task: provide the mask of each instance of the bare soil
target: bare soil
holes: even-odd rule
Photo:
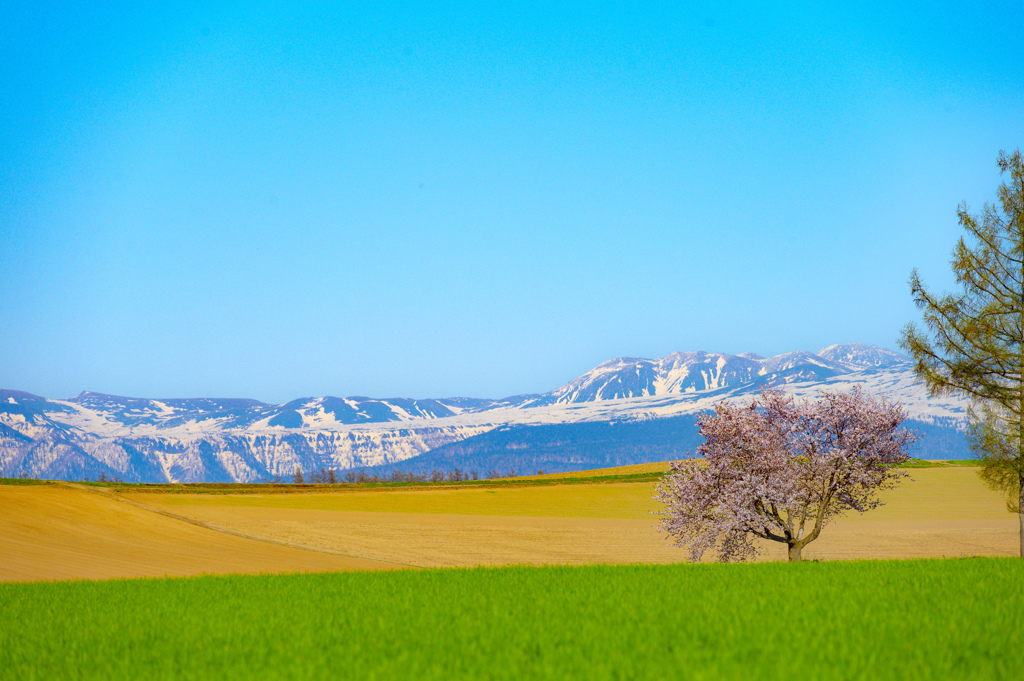
[[[391,569],[393,564],[278,545],[239,537],[208,529],[141,509],[104,494],[60,485],[0,486],[0,581],[27,581],[83,578],[94,579],[196,575],[206,573],[243,573]]]
[[[656,529],[659,504],[653,500],[653,483],[615,483],[586,485],[558,485],[490,490],[448,487],[435,490],[371,490],[341,494],[275,495],[137,495],[139,499],[193,518],[278,539],[428,567],[514,564],[672,562],[684,560],[686,556]],[[866,514],[843,517],[826,527],[821,537],[803,551],[807,559],[946,557],[982,555],[1017,555],[1017,517],[1007,512],[1001,496],[987,489],[977,477],[976,468],[918,468],[896,489],[883,493],[887,505]],[[764,560],[784,560],[785,552],[781,545],[766,542]]]
[[[641,563],[685,561],[685,554],[658,531],[653,482],[529,486],[502,488],[447,487],[282,494],[150,494],[138,492],[99,492],[69,485],[0,486],[0,581],[240,573],[390,569],[405,565],[428,567],[519,564]],[[884,494],[886,505],[867,514],[844,517],[826,527],[820,538],[805,549],[804,558],[825,560],[1018,555],[1017,515],[1007,512],[1002,496],[985,488],[972,467],[911,469],[913,479]],[[768,543],[762,560],[785,560],[784,547]]]

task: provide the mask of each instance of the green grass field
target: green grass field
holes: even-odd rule
[[[439,679],[457,678],[700,679],[985,679],[1016,678],[1024,662],[1024,560],[982,558],[978,559],[784,564],[609,566],[437,570],[382,573],[210,577],[121,581],[0,584],[0,679],[292,678]]]

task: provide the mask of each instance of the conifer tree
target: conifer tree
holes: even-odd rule
[[[1000,152],[997,163],[1002,174],[1009,174],[1009,180],[998,187],[998,205],[986,203],[978,216],[972,215],[963,202],[958,208],[959,223],[967,233],[956,243],[951,264],[962,293],[934,296],[922,282],[916,269],[911,272],[910,286],[915,304],[923,310],[925,331],[909,323],[903,331],[900,344],[916,361],[915,369],[933,395],[960,393],[971,398],[969,441],[982,464],[981,478],[993,488],[1006,492],[1008,508],[1020,516],[1020,555],[1024,557],[1024,358],[1024,163],[1019,149],[1012,154]]]

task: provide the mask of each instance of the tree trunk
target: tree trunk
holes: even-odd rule
[[[1018,446],[1017,459],[1014,463],[1017,472],[1019,487],[1018,512],[1020,529],[1019,540],[1019,555],[1024,559],[1024,470],[1021,465],[1024,461],[1024,337],[1018,339],[1018,370],[1019,388],[1017,408]],[[1016,302],[1018,306],[1020,327],[1024,331],[1024,268],[1022,268],[1021,275],[1022,289]],[[1022,191],[1024,193],[1024,178],[1021,179]]]
[[[1024,378],[1022,378],[1021,385],[1021,390],[1022,398],[1020,403],[1021,407],[1021,413],[1017,415],[1018,421],[1018,459],[1014,462],[1017,473],[1019,487],[1018,512],[1020,529],[1019,538],[1019,553],[1020,557],[1024,558],[1024,474],[1022,474],[1024,458]],[[1021,342],[1022,367],[1024,367],[1024,342]]]
[[[788,556],[789,562],[797,562],[801,561],[801,553],[802,545],[799,543],[794,543],[789,545],[789,549]]]

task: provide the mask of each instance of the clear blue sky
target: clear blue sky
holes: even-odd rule
[[[953,286],[947,261],[959,231],[954,210],[964,200],[976,209],[996,196],[998,150],[1024,147],[1024,3],[668,3],[647,5],[447,4],[200,2],[32,3],[3,1],[0,43],[0,386],[61,399],[85,390],[144,397],[249,397],[274,402],[315,395],[496,397],[551,389],[615,355],[658,357],[677,350],[776,353],[860,341],[894,348],[901,326],[918,318],[906,282],[913,266],[938,290]]]

